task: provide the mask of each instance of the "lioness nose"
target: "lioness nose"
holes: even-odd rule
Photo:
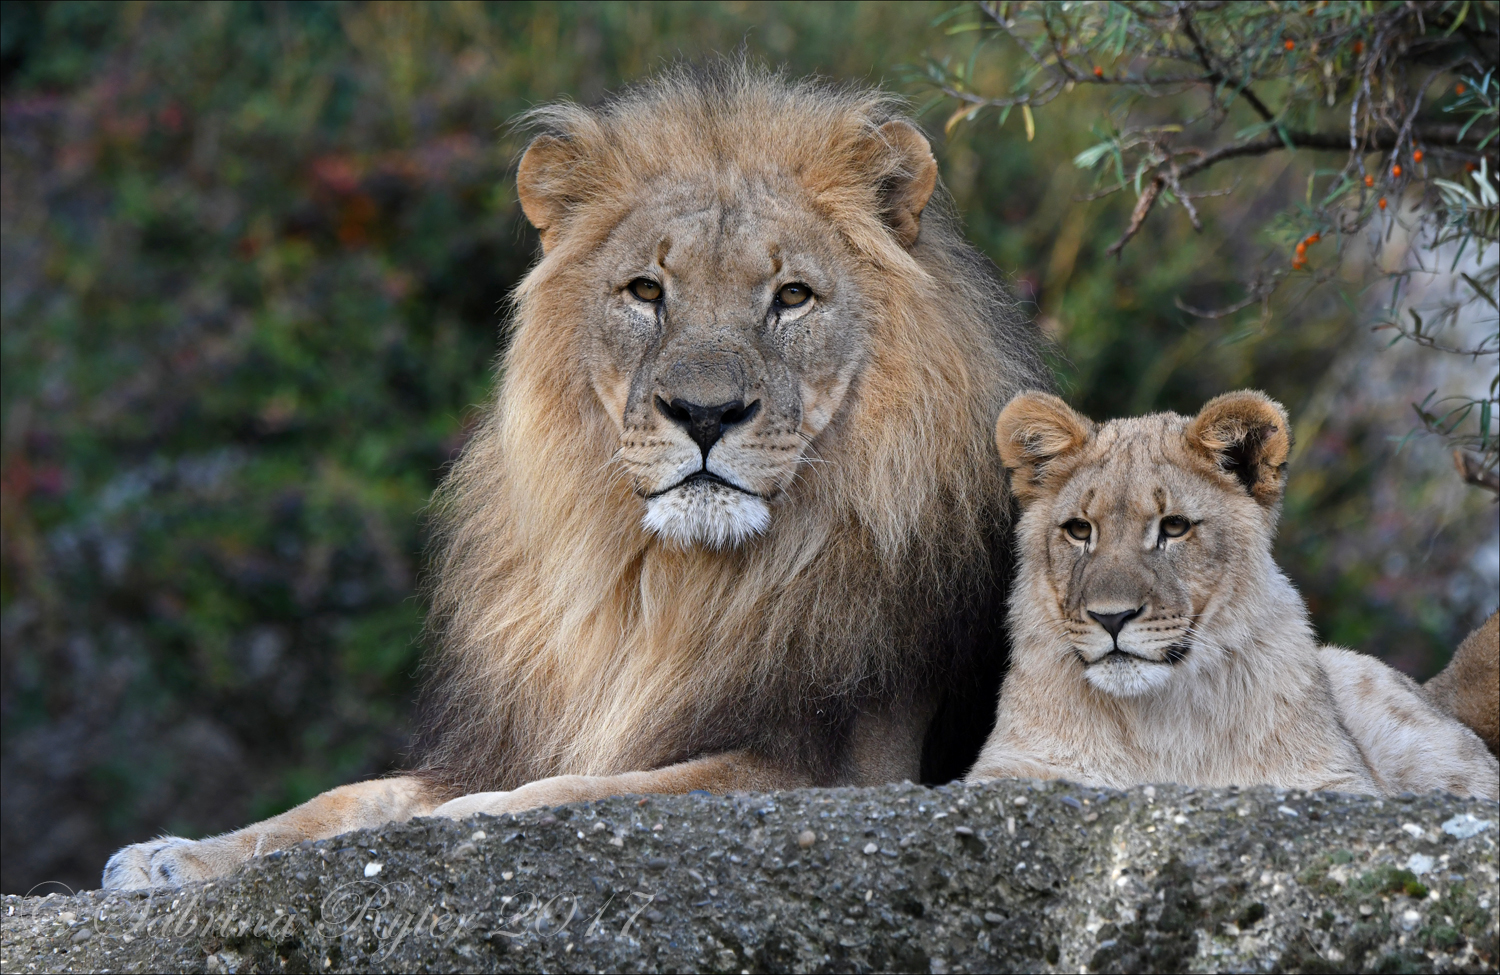
[[[1126,622],[1141,614],[1143,607],[1116,613],[1106,614],[1087,611],[1087,614],[1100,624],[1110,635],[1115,640]]]
[[[747,406],[740,400],[708,406],[691,403],[675,397],[669,404],[659,394],[655,399],[656,408],[664,416],[685,429],[689,435],[700,447],[705,463],[709,452],[729,428],[747,422],[759,411],[759,400],[754,401]]]

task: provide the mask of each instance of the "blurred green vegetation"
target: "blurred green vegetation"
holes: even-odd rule
[[[950,4],[671,3],[343,4],[6,3],[3,7],[0,143],[0,527],[3,531],[0,888],[21,892],[44,880],[91,887],[112,849],[166,829],[199,836],[275,812],[335,784],[397,767],[405,744],[419,652],[422,507],[490,391],[507,296],[537,251],[514,199],[513,164],[524,143],[507,123],[533,104],[563,96],[588,102],[672,59],[744,51],[788,70],[903,88],[904,69],[949,43],[933,22]],[[1289,305],[1275,329],[1200,324],[1174,308],[1179,295],[1210,304],[1257,243],[1240,235],[1261,196],[1207,212],[1202,236],[1177,219],[1154,219],[1117,262],[1102,255],[1127,220],[1129,200],[1079,203],[1087,182],[1070,160],[1090,143],[1090,104],[1055,110],[1029,143],[1015,120],[941,136],[941,114],[928,119],[947,183],[972,232],[1056,339],[1058,377],[1078,405],[1098,418],[1165,407],[1189,412],[1225,388],[1261,386],[1292,408],[1301,438],[1280,556],[1309,597],[1324,636],[1382,654],[1424,677],[1495,600],[1484,561],[1495,546],[1494,510],[1447,489],[1416,446],[1397,456],[1390,438],[1406,432],[1376,408],[1350,310],[1309,301]],[[1305,162],[1295,158],[1244,170],[1260,196],[1283,191]]]
[[[1199,202],[1234,194],[1236,185],[1204,190],[1210,172],[1222,176],[1250,160],[1301,149],[1304,159],[1321,157],[1323,164],[1305,173],[1305,193],[1291,195],[1256,234],[1277,245],[1241,270],[1243,298],[1195,315],[1266,326],[1277,291],[1309,291],[1341,279],[1341,259],[1351,251],[1361,259],[1358,278],[1391,284],[1389,304],[1370,315],[1376,328],[1440,354],[1487,364],[1489,387],[1438,399],[1436,389],[1413,407],[1427,433],[1446,440],[1466,481],[1500,493],[1500,440],[1491,434],[1491,417],[1500,403],[1492,360],[1499,355],[1500,203],[1495,174],[1500,171],[1500,80],[1500,1],[1436,0],[1424,4],[1293,2],[1104,2],[1080,4],[1014,1],[960,5],[943,18],[948,34],[971,37],[969,57],[929,59],[925,77],[952,110],[944,129],[1006,118],[1019,106],[1029,138],[1041,108],[1078,90],[1110,90],[1108,109],[1091,126],[1102,140],[1074,158],[1074,166],[1095,171],[1094,197],[1133,190],[1137,202],[1126,230],[1105,254],[1119,252],[1158,206],[1181,206],[1197,229]],[[986,87],[1000,78],[1009,90]]]

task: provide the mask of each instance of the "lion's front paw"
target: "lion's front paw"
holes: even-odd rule
[[[176,837],[162,837],[151,841],[130,845],[116,852],[108,861],[103,872],[102,885],[105,889],[142,889],[159,886],[179,886],[183,884],[212,878],[216,874],[195,852],[199,842]]]

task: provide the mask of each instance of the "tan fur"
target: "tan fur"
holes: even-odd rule
[[[335,788],[286,812],[246,828],[201,841],[169,836],[125,847],[111,856],[104,870],[103,887],[133,889],[198,881],[230,873],[252,857],[291,846],[304,840],[328,837],[357,829],[431,814],[436,806],[429,783],[419,778],[408,776],[357,783]]]
[[[759,789],[879,782],[922,775],[924,756],[975,753],[994,698],[981,648],[999,600],[1009,529],[1004,483],[990,440],[991,421],[1010,394],[1040,380],[1036,341],[933,197],[937,169],[925,139],[880,93],[785,81],[747,68],[673,73],[593,110],[562,104],[532,114],[540,133],[519,166],[519,200],[542,235],[545,255],[520,285],[498,398],[435,501],[441,533],[432,597],[433,655],[416,778],[416,814],[467,815],[628,792]],[[712,448],[700,448],[670,415],[674,402],[745,404]],[[141,868],[105,873],[110,887],[162,882],[153,854]],[[785,281],[809,284],[815,299],[794,309],[772,302]],[[964,700],[978,723],[966,742],[950,720]],[[630,285],[644,275],[662,286],[660,302],[642,301]],[[171,867],[171,877],[211,875],[245,849],[244,842],[206,871]]]
[[[1500,754],[1500,613],[1494,613],[1461,643],[1447,667],[1423,686],[1423,692],[1428,700],[1442,710],[1453,715],[1476,732],[1494,754]]]
[[[1214,399],[1193,419],[1167,413],[1095,425],[1052,396],[1028,393],[1011,402],[996,422],[997,445],[1024,507],[1017,529],[1021,562],[1011,601],[1012,655],[994,730],[969,779],[1009,776],[1060,778],[1113,788],[1160,781],[1207,787],[1258,784],[1364,793],[1442,790],[1494,799],[1500,791],[1500,766],[1472,731],[1427,702],[1415,683],[1371,657],[1316,644],[1302,600],[1271,558],[1271,549],[1291,440],[1284,410],[1259,393],[1239,392]]]

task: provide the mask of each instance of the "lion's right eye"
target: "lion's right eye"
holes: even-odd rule
[[[1070,538],[1079,541],[1086,541],[1091,537],[1092,527],[1088,521],[1081,519],[1073,519],[1066,522],[1061,526]]]
[[[777,292],[776,299],[779,304],[784,307],[795,307],[805,304],[812,294],[810,288],[805,284],[798,282],[794,282],[785,285]]]
[[[648,278],[637,278],[630,282],[628,287],[632,294],[641,301],[654,302],[661,298],[662,292],[660,284]]]

